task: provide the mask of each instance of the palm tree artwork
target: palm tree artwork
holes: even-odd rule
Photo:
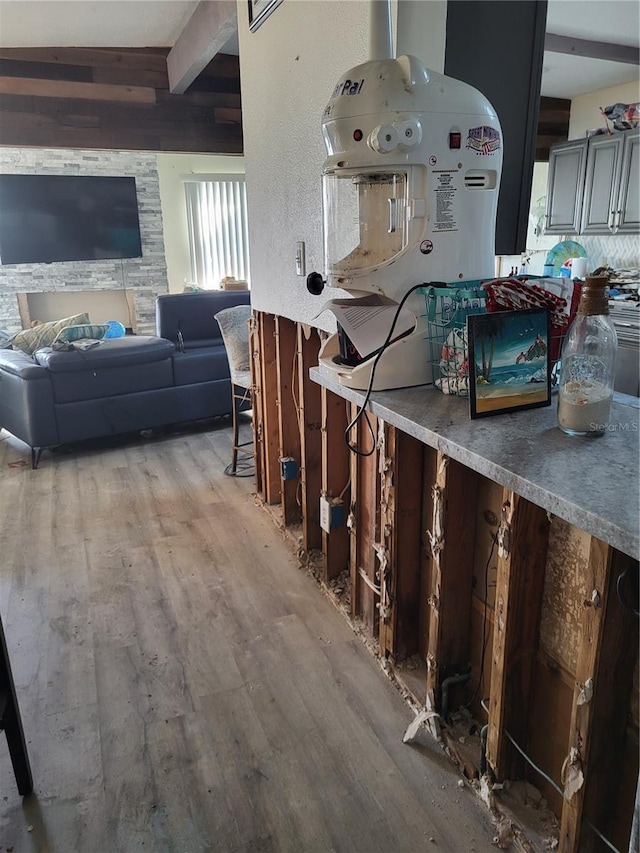
[[[550,404],[549,316],[545,309],[527,309],[476,315],[468,318],[470,417],[481,417],[485,415]]]
[[[478,315],[475,321],[475,330],[476,338],[480,346],[481,366],[476,362],[476,377],[481,377],[486,382],[490,382],[491,372],[493,364],[495,345],[497,339],[502,338],[504,331],[504,322],[500,316],[495,314],[488,315]]]

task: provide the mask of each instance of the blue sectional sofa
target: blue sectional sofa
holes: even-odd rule
[[[33,468],[37,467],[42,449],[68,443],[230,414],[232,402],[228,363],[215,314],[224,308],[251,302],[249,292],[212,292],[158,296],[156,308],[156,336],[131,336],[105,340],[89,350],[74,349],[66,351],[42,348],[32,357],[18,351],[0,349],[0,425],[31,446]]]

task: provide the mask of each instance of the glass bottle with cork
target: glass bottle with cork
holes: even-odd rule
[[[596,436],[604,434],[608,427],[613,396],[617,338],[615,328],[609,316],[608,297],[608,276],[587,276],[580,298],[577,314],[567,334],[561,353],[561,368],[558,397],[558,425],[565,433],[576,436]]]

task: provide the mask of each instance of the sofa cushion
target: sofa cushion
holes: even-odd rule
[[[169,358],[176,348],[170,341],[154,336],[126,336],[126,337],[102,340],[97,346],[85,351],[56,351],[49,348],[39,350],[35,355],[36,362],[47,367],[54,373],[81,371],[96,367],[115,367],[151,363]]]
[[[40,350],[36,354],[37,362],[49,368],[56,403],[67,403],[144,392],[173,386],[173,370],[171,358],[174,351],[174,345],[164,339],[148,336],[132,336],[123,338],[102,340],[94,348],[87,350],[56,351],[49,349]]]
[[[223,379],[229,379],[229,367],[225,347],[222,343],[216,345],[198,349],[187,350],[183,352],[175,352],[173,358],[175,385],[186,385]]]
[[[209,345],[221,342],[221,334],[214,315],[225,308],[241,304],[250,304],[250,293],[238,291],[207,291],[200,292],[160,295],[156,301],[156,333],[177,344],[181,338],[184,343],[184,349],[190,349],[200,345]]]
[[[43,323],[17,333],[11,340],[12,347],[25,353],[31,355],[39,348],[50,346],[64,327],[89,324],[91,320],[86,312],[66,318],[52,322]]]

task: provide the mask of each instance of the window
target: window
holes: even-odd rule
[[[232,276],[238,280],[249,280],[248,234],[246,189],[244,177],[234,175],[185,181],[185,187],[190,244],[192,280],[200,287],[211,289],[219,288],[221,279]]]

